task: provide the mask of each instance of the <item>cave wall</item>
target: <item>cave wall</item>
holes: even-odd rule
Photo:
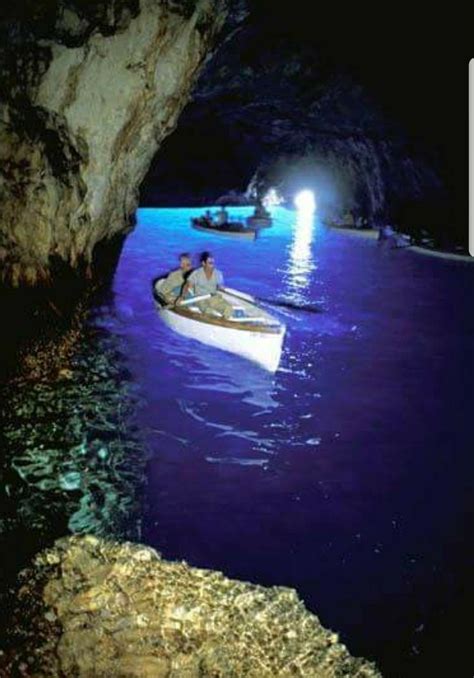
[[[202,73],[193,92],[193,99],[181,116],[179,128],[168,138],[152,164],[141,191],[142,204],[153,206],[179,204],[213,205],[224,194],[233,191],[248,193],[251,187],[277,186],[291,205],[295,190],[306,187],[314,189],[319,203],[331,211],[353,209],[363,212],[370,218],[395,219],[400,206],[419,201],[427,203],[447,197],[441,174],[430,150],[430,145],[403,125],[395,112],[378,100],[370,88],[360,83],[348,66],[354,56],[348,48],[341,55],[339,41],[324,44],[329,24],[325,21],[311,31],[299,20],[291,34],[291,17],[284,14],[274,21],[271,12],[258,16],[254,13],[213,58]],[[403,90],[403,82],[393,85]]]
[[[0,55],[0,260],[2,281],[14,285],[21,283],[33,284],[50,278],[56,260],[75,268],[89,268],[96,244],[128,229],[130,216],[137,206],[139,186],[161,142],[174,128],[199,70],[225,20],[227,9],[225,0],[104,0],[91,3],[61,1],[28,6],[22,13],[13,8],[1,24],[2,49]]]

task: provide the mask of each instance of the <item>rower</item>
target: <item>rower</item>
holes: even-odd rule
[[[200,260],[201,262],[201,267],[193,271],[190,275],[183,288],[181,295],[176,301],[177,305],[184,299],[190,290],[196,296],[211,295],[211,296],[196,303],[196,305],[202,313],[211,315],[214,310],[227,319],[231,318],[233,311],[233,306],[220,295],[219,296],[218,291],[223,289],[224,282],[222,273],[215,266],[214,258],[210,252],[206,251],[201,254]]]
[[[227,210],[223,207],[217,212],[216,217],[216,222],[218,226],[221,226],[227,224],[228,220],[228,214]]]
[[[259,198],[255,207],[253,216],[256,218],[267,218],[269,215],[268,211],[265,208],[261,200]]]
[[[174,304],[181,295],[182,288],[192,270],[191,256],[187,253],[183,253],[179,255],[179,268],[169,273],[161,285],[160,292],[168,304]]]

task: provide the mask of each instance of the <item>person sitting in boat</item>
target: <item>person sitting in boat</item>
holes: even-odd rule
[[[224,207],[220,207],[222,208],[217,212],[216,217],[216,222],[219,227],[228,223],[228,216],[229,216],[227,211]]]
[[[211,211],[208,209],[207,209],[203,217],[208,226],[212,226],[213,224],[213,217]]]
[[[216,311],[228,320],[233,315],[233,306],[217,293],[223,286],[223,275],[215,266],[214,258],[210,252],[206,251],[200,255],[201,266],[193,271],[189,276],[185,284],[181,295],[175,303],[179,304],[191,290],[194,296],[211,295],[206,299],[196,302],[196,305],[203,314],[212,314],[212,311]]]
[[[343,224],[341,225],[348,227],[354,227],[355,225],[354,215],[352,211],[348,210],[344,213],[343,218]]]
[[[261,200],[258,200],[256,205],[254,211],[253,217],[258,218],[268,218],[269,214],[269,213],[265,208]]]
[[[170,272],[162,284],[161,283],[160,291],[168,304],[174,304],[181,294],[183,286],[192,270],[192,263],[190,253],[183,253],[179,255],[179,268]]]

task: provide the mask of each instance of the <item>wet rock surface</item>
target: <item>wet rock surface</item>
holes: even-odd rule
[[[183,562],[167,562],[150,548],[135,544],[106,541],[92,536],[64,538],[37,556],[32,567],[22,573],[10,640],[0,657],[0,675],[108,677],[149,677],[157,678],[240,677],[269,678],[297,676],[332,678],[347,676],[362,678],[381,676],[373,664],[351,656],[336,634],[323,628],[317,617],[307,612],[293,590],[280,587],[267,588],[228,579],[218,572],[193,568]]]
[[[3,96],[0,106],[0,261],[3,279],[14,285],[21,283],[33,284],[50,277],[53,261],[58,260],[74,268],[89,267],[96,244],[130,228],[129,217],[137,206],[138,188],[159,145],[175,126],[195,78],[226,16],[226,0],[200,0],[196,2],[169,2],[165,0],[104,0],[100,2],[22,3],[1,15],[0,84]]]

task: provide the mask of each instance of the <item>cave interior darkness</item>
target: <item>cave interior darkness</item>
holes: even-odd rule
[[[142,185],[140,202],[142,206],[208,205],[229,192],[245,193],[256,174],[264,186],[278,184],[289,203],[293,192],[306,183],[318,193],[318,176],[331,185],[338,173],[344,185],[348,166],[353,186],[344,197],[335,191],[336,206],[368,212],[369,220],[385,220],[410,233],[425,227],[439,244],[467,242],[467,85],[468,53],[463,51],[461,18],[441,7],[417,14],[410,7],[383,7],[365,12],[356,7],[316,6],[306,2],[283,3],[251,2],[246,16],[223,31],[219,46],[203,70],[175,131],[164,141]]]

